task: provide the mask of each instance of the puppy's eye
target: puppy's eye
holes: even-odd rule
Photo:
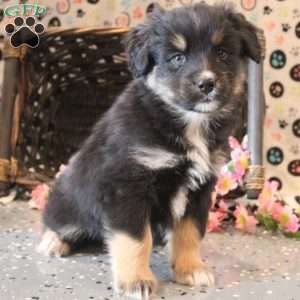
[[[186,59],[185,55],[181,54],[178,54],[174,56],[170,59],[171,64],[176,68],[179,68],[184,65],[184,64],[186,60]]]
[[[228,53],[227,51],[221,48],[219,48],[217,49],[217,53],[218,57],[222,60],[226,60],[227,59],[229,54]]]

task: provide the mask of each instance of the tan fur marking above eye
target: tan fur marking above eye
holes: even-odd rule
[[[239,72],[233,84],[233,94],[234,96],[238,96],[242,95],[245,91],[245,83],[247,79],[247,74],[245,70],[241,66]]]
[[[185,51],[187,48],[187,42],[185,38],[180,34],[175,34],[172,38],[171,43],[172,41],[172,43],[177,49],[181,51]]]
[[[147,225],[145,231],[143,239],[139,241],[134,239],[125,233],[117,232],[109,242],[110,254],[112,258],[112,268],[113,272],[115,289],[119,292],[120,288],[124,293],[129,295],[132,292],[139,282],[147,282],[151,287],[153,293],[155,289],[157,282],[150,268],[150,258],[152,247],[152,237],[150,225]]]
[[[211,40],[214,45],[218,45],[222,42],[224,35],[223,30],[221,29],[217,30],[212,34]]]

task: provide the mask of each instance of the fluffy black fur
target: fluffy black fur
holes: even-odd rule
[[[229,7],[198,4],[166,12],[156,7],[145,23],[133,29],[127,37],[126,44],[129,57],[129,65],[136,79],[132,82],[102,119],[96,124],[91,135],[70,161],[68,167],[56,182],[44,214],[44,222],[47,227],[58,233],[62,240],[74,243],[85,237],[96,239],[109,238],[109,232],[122,231],[138,240],[142,238],[146,224],[157,225],[171,229],[174,222],[172,211],[172,201],[181,186],[188,186],[191,179],[189,171],[196,164],[187,155],[189,151],[197,150],[187,137],[187,128],[194,123],[199,125],[200,135],[195,131],[195,139],[200,138],[208,148],[210,171],[204,174],[205,180],[195,177],[196,187],[187,189],[188,202],[182,218],[191,217],[198,225],[199,230],[204,236],[210,203],[211,193],[216,180],[215,166],[221,152],[225,158],[228,153],[226,144],[229,135],[239,135],[244,127],[246,100],[246,78],[241,78],[246,72],[247,59],[251,58],[258,62],[260,58],[260,49],[253,26]],[[136,148],[148,149],[152,148],[161,149],[177,157],[176,164],[152,168],[140,163],[133,154]],[[208,70],[215,75],[215,87],[211,93],[202,92],[199,87],[203,72]],[[179,35],[186,41],[186,48],[182,50],[177,49],[172,41]],[[221,41],[213,42],[213,36],[217,31],[221,34]]]

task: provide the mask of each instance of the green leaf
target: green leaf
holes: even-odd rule
[[[232,173],[236,170],[235,169],[234,162],[232,161],[230,161],[227,166],[228,167],[228,171]]]
[[[294,232],[296,233],[288,232],[283,231],[284,236],[289,237],[287,238],[292,238],[299,239],[300,241],[300,232]]]
[[[271,215],[265,214],[257,214],[257,216],[256,216],[260,224],[264,226],[267,230],[272,231],[274,232],[278,230],[278,223],[273,219]]]

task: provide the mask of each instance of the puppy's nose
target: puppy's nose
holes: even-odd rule
[[[215,86],[215,80],[211,78],[207,79],[205,79],[201,80],[198,84],[198,86],[201,92],[207,94],[207,95],[214,90]]]

